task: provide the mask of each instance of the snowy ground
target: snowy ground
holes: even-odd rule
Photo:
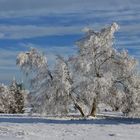
[[[82,119],[62,118],[51,118],[53,117],[46,118],[34,117],[18,116],[0,115],[0,140],[140,140],[140,119],[133,119],[117,117],[116,118],[112,117],[104,118],[86,119]]]

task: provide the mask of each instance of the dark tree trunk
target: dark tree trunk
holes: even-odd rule
[[[95,97],[92,105],[92,108],[90,113],[90,117],[91,116],[95,117],[96,116],[96,112],[97,102]]]
[[[81,113],[82,117],[85,117],[85,115],[82,109],[78,104],[72,95],[73,94],[69,94],[71,99],[72,99],[73,102],[76,109]]]
[[[78,109],[82,116],[83,117],[85,117],[85,115],[81,107],[76,103],[74,103],[75,107]]]

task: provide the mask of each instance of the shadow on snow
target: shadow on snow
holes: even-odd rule
[[[55,119],[46,118],[32,117],[0,117],[0,123],[6,122],[7,123],[38,123],[55,124],[65,124],[69,125],[74,124],[92,124],[103,125],[101,124],[106,125],[115,125],[124,124],[128,125],[133,124],[140,124],[140,119],[138,118],[132,119],[134,118],[101,118],[95,119],[97,118],[93,119],[61,119],[63,118],[59,119],[55,118]]]

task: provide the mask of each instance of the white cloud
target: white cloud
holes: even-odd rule
[[[79,34],[82,28],[83,27],[77,26],[79,27],[74,26],[64,27],[65,26],[52,27],[48,26],[50,27],[41,26],[31,25],[10,25],[4,26],[6,25],[0,25],[0,38],[3,39],[21,39],[37,37],[43,36],[58,35],[76,34]]]
[[[19,52],[17,51],[12,51],[4,49],[0,49],[0,70],[8,69],[11,70],[11,69],[15,69],[16,63],[16,57]]]
[[[83,29],[85,25],[80,25],[62,26],[46,26],[28,25],[0,25],[0,39],[27,39],[37,37],[47,36],[60,35],[66,35],[77,34],[81,34]],[[140,29],[140,25],[136,23],[132,25],[131,24],[126,25],[122,25],[120,31],[118,32],[128,33],[126,34],[132,35],[136,35],[138,34]],[[103,22],[97,24],[97,22],[93,21],[93,25],[87,25],[89,26],[96,30],[97,29],[101,29],[102,25],[103,27],[105,23]]]
[[[110,10],[126,9],[128,8],[133,9],[140,8],[140,1],[138,0],[49,0],[51,1],[47,0],[0,0],[0,16],[2,17],[6,17],[25,16],[42,15],[46,15],[50,13],[66,13],[79,12],[83,12],[83,13],[88,10]]]
[[[19,70],[17,66],[16,68],[16,57],[18,53],[18,51],[12,51],[4,49],[0,49],[0,82],[8,83],[9,79],[11,81],[14,76],[17,76],[15,77],[20,78],[20,70]]]

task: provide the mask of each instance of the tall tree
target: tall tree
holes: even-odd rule
[[[80,40],[77,44],[79,49],[78,54],[74,60],[73,58],[72,64],[74,69],[73,73],[75,80],[74,80],[77,86],[77,92],[80,100],[81,98],[83,103],[89,110],[89,115],[95,116],[97,107],[99,103],[103,102],[103,103],[111,105],[116,110],[120,109],[127,113],[131,112],[136,106],[138,99],[138,94],[140,94],[138,86],[137,89],[133,83],[136,83],[136,77],[138,76],[135,70],[137,62],[134,58],[128,55],[127,51],[119,51],[115,49],[113,44],[114,38],[114,33],[118,30],[118,26],[115,22],[111,26],[104,28],[99,32],[95,32],[94,30],[88,29],[85,37]]]

